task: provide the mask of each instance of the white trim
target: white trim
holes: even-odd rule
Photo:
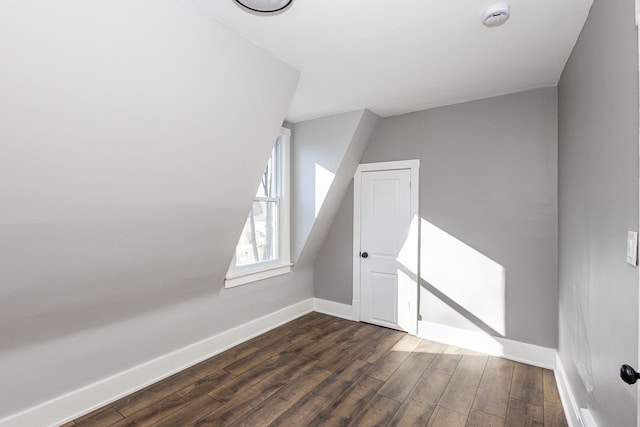
[[[352,273],[353,277],[352,284],[352,306],[354,307],[353,316],[353,320],[360,321],[360,278],[361,274],[360,269],[360,258],[361,212],[361,173],[360,166],[358,166],[354,178],[354,190],[353,213],[353,246]]]
[[[452,327],[421,320],[418,326],[418,336],[427,339],[487,354],[493,355],[547,369],[555,369],[556,349],[521,342],[499,337],[495,337],[479,332]]]
[[[565,414],[569,427],[581,427],[580,422],[579,407],[577,404],[565,371],[559,354],[556,354],[556,367],[554,372],[558,390]]]
[[[598,427],[596,422],[590,410],[585,408],[581,408],[580,411],[581,418],[581,423],[582,423],[580,427]]]
[[[314,311],[349,320],[353,320],[353,308],[351,305],[339,303],[332,301],[316,298],[314,298]]]
[[[287,128],[282,127],[280,133],[281,138],[280,149],[280,158],[281,164],[279,168],[280,178],[280,188],[281,196],[279,214],[280,215],[278,227],[279,227],[279,252],[280,259],[283,264],[289,264],[291,261],[290,251],[291,231],[290,211],[291,199],[291,189],[290,185],[291,169],[290,149],[291,141],[291,130]]]
[[[281,126],[280,133],[282,135],[284,135],[290,138],[292,133],[290,129],[283,126],[282,128]]]
[[[419,172],[420,160],[404,161],[403,163],[411,165],[411,188],[410,190],[411,204],[412,229],[409,238],[414,240],[413,244],[416,249],[414,262],[416,275],[415,284],[415,293],[411,302],[414,304],[413,309],[416,320],[408,332],[413,335],[417,335],[418,331],[419,308],[420,302],[419,296],[420,288],[420,266],[421,248],[420,244],[421,234],[420,206],[419,191],[420,185]]]
[[[362,172],[371,171],[385,170],[408,169],[418,169],[420,166],[420,159],[413,159],[411,160],[393,161],[385,162],[367,163],[359,164],[356,171],[356,175]]]
[[[361,303],[360,282],[361,278],[360,265],[361,219],[361,199],[362,183],[362,172],[405,169],[410,169],[411,173],[411,214],[412,218],[419,218],[419,175],[420,159],[359,164],[354,177],[354,197],[353,220],[353,261],[352,319],[359,322],[361,318]],[[419,278],[420,226],[420,221],[418,220],[416,231],[418,236],[412,236],[415,240],[417,247],[417,257],[415,270]],[[416,336],[418,328],[417,310],[419,305],[418,298],[419,283],[416,278],[416,302],[415,306],[416,314],[416,318],[415,329],[407,331]]]
[[[285,274],[291,271],[290,244],[290,234],[291,230],[290,215],[290,146],[291,130],[282,126],[275,144],[279,143],[277,169],[279,190],[278,215],[279,215],[277,227],[278,237],[278,259],[240,267],[235,266],[235,251],[225,278],[225,288],[230,288],[262,280],[279,275]],[[254,196],[254,200],[268,200],[268,198]]]
[[[292,264],[288,264],[286,265],[276,266],[261,270],[232,276],[228,276],[225,280],[225,288],[231,288],[246,284],[289,273],[291,270]]]
[[[563,406],[566,419],[569,427],[598,427],[589,410],[584,408],[580,408],[577,403],[561,359],[558,352],[556,355],[555,377],[561,401]]]
[[[352,303],[352,320],[357,321],[361,320],[360,319],[360,301],[353,298]]]
[[[256,336],[313,311],[314,305],[312,297],[201,341],[195,343],[79,389],[0,420],[0,427],[39,426],[53,426],[62,424],[83,415],[178,372]]]

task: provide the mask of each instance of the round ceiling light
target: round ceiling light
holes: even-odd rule
[[[508,4],[503,2],[504,3],[498,3],[491,6],[486,9],[483,14],[483,22],[485,26],[490,27],[495,27],[504,24],[508,19],[510,15],[510,8]]]
[[[271,13],[281,11],[288,7],[292,2],[292,0],[235,0],[236,3],[245,8],[255,12],[264,13]]]

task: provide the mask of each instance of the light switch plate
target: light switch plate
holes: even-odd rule
[[[633,266],[637,265],[638,241],[638,232],[629,231],[627,241],[627,254],[626,259],[627,263]]]

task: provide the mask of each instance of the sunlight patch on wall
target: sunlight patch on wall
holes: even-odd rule
[[[335,177],[335,174],[322,166],[316,163],[315,168],[315,217],[317,218],[321,207],[327,195]]]
[[[399,263],[407,269],[409,273],[413,273],[414,281],[418,273],[417,271],[418,265],[417,261],[418,257],[418,248],[417,241],[419,234],[419,218],[416,214],[411,222],[407,237],[399,253],[398,258]]]
[[[481,329],[486,331],[491,330],[503,336],[506,332],[505,317],[505,279],[506,273],[504,267],[468,245],[422,218],[421,223],[421,284],[437,297]]]
[[[398,266],[398,311],[399,315],[398,319],[398,323],[405,331],[414,331],[417,327],[418,289],[418,258],[419,216],[415,215],[410,223],[409,230],[406,231],[406,238],[397,256]]]

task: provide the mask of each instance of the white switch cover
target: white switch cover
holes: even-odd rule
[[[636,232],[629,231],[627,241],[627,253],[626,260],[628,264],[635,266],[637,265],[638,241],[638,233]]]

